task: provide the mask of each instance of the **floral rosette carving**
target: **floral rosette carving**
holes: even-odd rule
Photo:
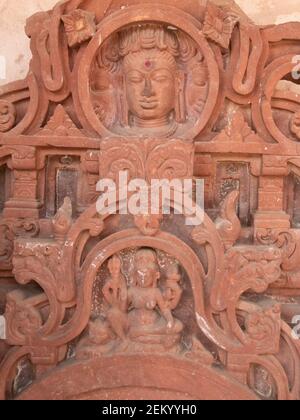
[[[235,26],[239,19],[239,17],[231,12],[225,10],[216,6],[213,3],[209,2],[207,8],[204,24],[203,31],[206,36],[211,40],[215,42],[223,48],[228,49],[231,38],[232,33]]]
[[[96,31],[95,14],[93,13],[78,9],[67,15],[63,15],[62,18],[67,36],[69,46],[74,47],[92,38]]]

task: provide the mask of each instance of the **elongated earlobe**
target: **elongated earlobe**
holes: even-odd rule
[[[176,81],[176,85],[175,114],[176,122],[180,123],[184,123],[186,120],[186,113],[185,92],[185,75],[183,71],[179,71],[177,72]]]
[[[127,99],[126,84],[125,77],[124,75],[121,79],[120,84],[120,105],[121,125],[125,127],[128,127],[129,125],[129,111],[127,103]]]

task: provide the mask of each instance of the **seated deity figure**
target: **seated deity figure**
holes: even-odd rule
[[[131,284],[128,290],[128,302],[130,310],[128,316],[129,331],[128,335],[131,340],[137,343],[153,345],[153,349],[161,348],[164,349],[171,349],[179,343],[183,326],[181,322],[174,318],[167,300],[164,298],[163,293],[158,284],[161,276],[156,253],[150,249],[140,249],[135,256],[134,267]]]
[[[110,274],[102,290],[105,306],[105,314],[90,321],[88,329],[77,348],[77,359],[83,359],[115,353],[133,352],[174,352],[181,351],[181,334],[183,330],[183,324],[173,316],[172,312],[178,305],[182,295],[182,290],[179,284],[181,276],[177,265],[167,271],[166,277],[162,282],[160,269],[156,252],[151,249],[143,248],[136,251],[133,262],[133,269],[128,274],[128,281],[121,272],[122,263],[121,259],[115,255],[108,262],[108,267]]]
[[[114,132],[124,135],[170,137],[176,134],[180,135],[181,128],[185,125],[193,125],[193,105],[199,107],[199,102],[204,103],[207,92],[207,80],[206,69],[202,54],[198,51],[192,40],[184,36],[182,32],[159,24],[143,24],[122,30],[103,46],[99,53],[97,61],[98,69],[95,73],[94,86],[104,84],[99,80],[97,84],[97,73],[102,80],[106,80],[107,76],[103,77],[103,68],[110,74],[110,80],[104,93],[99,92],[98,100],[95,104],[95,111],[104,124],[109,119]],[[113,115],[107,103],[111,103],[111,86],[115,82],[114,89],[120,93],[116,102],[119,109],[120,119],[113,124],[113,118],[117,119],[117,112]],[[200,69],[199,77],[203,79],[199,93],[197,85],[191,86],[189,74],[195,66]],[[187,105],[191,106],[191,119],[187,114]],[[104,99],[101,107],[101,94]],[[191,100],[195,102],[186,104]],[[195,95],[190,95],[193,90]],[[197,105],[194,100],[196,96]]]

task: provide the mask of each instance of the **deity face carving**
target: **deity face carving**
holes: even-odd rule
[[[125,78],[126,94],[129,111],[133,116],[146,121],[153,120],[157,120],[169,117],[175,107],[176,81],[176,63],[174,57],[167,52],[162,52],[157,49],[152,51],[143,51],[136,53],[132,53],[125,57],[124,62]]]
[[[187,92],[187,99],[188,105],[192,108],[194,114],[199,115],[202,113],[204,107],[208,92],[208,70],[205,62],[201,54],[199,54],[194,58],[193,58],[189,64],[189,74],[188,78],[189,80]]]
[[[143,249],[138,251],[135,258],[135,270],[134,275],[135,279],[135,283],[138,287],[145,288],[156,287],[158,281],[160,277],[160,273],[159,268],[157,262],[157,258],[154,252],[150,250]]]
[[[159,271],[156,269],[155,265],[150,265],[146,266],[137,266],[136,273],[136,282],[138,287],[145,288],[155,287],[156,285],[157,280],[159,279],[160,275]]]
[[[92,89],[95,113],[104,126],[119,134],[159,137],[171,137],[177,133],[181,136],[185,129],[192,127],[203,111],[208,95],[208,72],[204,56],[193,40],[186,34],[175,28],[171,28],[161,24],[147,23],[131,26],[117,32],[104,43],[97,54],[95,62],[96,71],[92,76]]]
[[[113,76],[108,70],[104,68],[96,67],[96,68],[93,74],[94,82],[92,85],[92,90],[94,106],[95,111],[100,121],[101,121],[108,127],[112,126],[114,122],[116,117],[115,102],[115,90]]]

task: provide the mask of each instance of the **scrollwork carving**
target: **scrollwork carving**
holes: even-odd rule
[[[153,179],[166,179],[170,180],[175,179],[188,179],[192,177],[192,172],[194,155],[194,151],[193,147],[182,142],[174,140],[165,144],[158,145],[157,147],[153,148],[147,157],[146,168],[147,177],[149,181]]]
[[[239,196],[239,191],[233,191],[228,194],[224,201],[222,202],[221,207],[220,215],[215,222],[218,231],[225,245],[226,249],[230,248],[238,239],[241,233],[241,223],[239,219],[236,214],[237,201]]]
[[[103,141],[101,145],[100,158],[100,175],[104,178],[110,178],[118,183],[119,172],[128,172],[128,179],[146,179],[150,184],[152,179],[189,179],[192,175],[194,152],[193,146],[181,140],[172,140],[167,143],[157,140],[137,140],[116,140]]]
[[[49,100],[56,102],[63,100],[68,96],[70,91],[68,78],[69,68],[69,59],[67,45],[67,41],[61,37],[61,27],[62,23],[61,18],[67,3],[60,3],[54,7],[53,12],[44,12],[34,15],[26,21],[26,33],[31,39],[31,48],[33,52],[33,60],[31,65],[37,77],[41,77],[44,85],[47,91]],[[49,50],[48,45],[52,45]],[[46,106],[49,104],[46,101]],[[44,99],[43,108],[45,102]]]
[[[20,291],[10,292],[7,298],[6,311],[7,330],[8,342],[14,345],[32,344],[32,341],[41,328],[43,324],[42,316],[37,307],[35,307],[35,303],[37,303],[38,299],[29,299]]]
[[[272,308],[248,314],[246,318],[245,323],[246,332],[250,339],[255,341],[260,352],[266,351],[266,348],[269,353],[273,353],[275,354],[279,352],[279,346],[281,327],[281,309],[280,305],[274,305]]]
[[[8,265],[10,266],[14,248],[14,240],[17,238],[22,236],[33,237],[37,236],[39,232],[39,225],[38,221],[30,220],[28,219],[24,220],[2,219],[0,222],[1,239],[0,248],[0,265]]]
[[[14,106],[12,103],[2,100],[0,100],[0,133],[4,133],[9,131],[14,126],[16,119],[16,111]]]
[[[213,296],[212,304],[220,311],[224,310],[230,302],[237,302],[244,293],[251,290],[260,294],[266,291],[269,286],[279,280],[281,273],[282,253],[275,247],[261,247],[254,249],[251,247],[241,246],[230,248],[226,254],[226,273],[217,289],[217,295]]]
[[[283,261],[282,268],[290,271],[296,268],[295,264],[298,264],[294,260],[297,253],[296,252],[298,248],[298,242],[296,236],[292,231],[288,231],[272,229],[259,229],[256,233],[256,238],[259,243],[266,246],[276,246],[280,251],[281,249]]]

